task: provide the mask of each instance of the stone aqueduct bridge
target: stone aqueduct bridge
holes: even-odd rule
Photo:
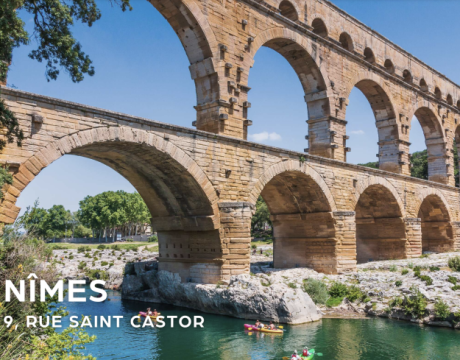
[[[190,70],[197,92],[197,131],[10,89],[2,87],[2,96],[18,118],[26,138],[21,149],[10,143],[0,156],[0,160],[14,173],[14,184],[5,187],[5,195],[0,208],[0,223],[12,223],[20,211],[15,204],[21,192],[42,169],[65,154],[75,154],[99,161],[114,169],[130,181],[144,198],[151,212],[153,228],[158,231],[160,244],[160,268],[179,273],[184,281],[215,282],[236,274],[249,272],[250,224],[257,198],[262,195],[268,205],[274,225],[275,241],[274,257],[275,267],[308,266],[327,273],[341,272],[355,268],[357,262],[420,256],[422,250],[441,251],[460,249],[459,192],[453,185],[453,143],[460,114],[460,88],[444,76],[325,0],[199,0],[151,0],[152,4],[164,15],[179,36],[190,61]],[[285,57],[295,70],[303,86],[308,110],[308,155],[247,142],[247,128],[251,124],[248,81],[255,54],[261,46],[270,47]],[[355,87],[359,88],[371,103],[379,136],[378,152],[380,171],[346,163],[346,109],[350,92]],[[429,156],[429,182],[410,177],[409,137],[413,115],[422,124]]]

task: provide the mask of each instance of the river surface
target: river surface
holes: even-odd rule
[[[120,359],[153,360],[218,360],[249,359],[253,360],[280,359],[292,353],[294,349],[301,350],[305,344],[323,356],[314,356],[316,360],[339,359],[343,360],[362,359],[460,359],[460,331],[442,328],[424,327],[405,322],[376,318],[356,320],[334,319],[325,319],[316,323],[293,326],[286,326],[284,335],[270,335],[244,331],[242,326],[249,321],[222,316],[211,315],[172,306],[121,300],[120,293],[108,291],[110,300],[103,303],[88,302],[84,303],[64,303],[71,315],[111,316],[124,315],[119,328],[86,328],[89,334],[97,336],[97,341],[87,346],[87,352],[101,360],[116,360]],[[168,323],[164,328],[135,328],[130,325],[131,317],[148,306],[155,308],[164,315],[191,316],[204,316],[204,328],[181,328],[176,325],[172,329]],[[87,295],[92,293],[87,289]]]

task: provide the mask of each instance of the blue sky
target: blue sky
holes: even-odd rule
[[[92,59],[97,73],[78,84],[73,84],[64,70],[56,81],[47,82],[44,74],[46,66],[28,58],[28,53],[36,46],[35,42],[15,50],[7,83],[23,90],[188,127],[195,118],[195,88],[188,69],[188,60],[177,36],[160,14],[145,0],[131,0],[134,11],[123,13],[107,1],[98,1],[103,17],[90,28],[76,23],[74,33]],[[335,0],[334,3],[456,82],[460,84],[460,49],[457,37],[460,32],[460,1],[424,0]],[[272,50],[263,47],[256,56],[254,66],[250,74],[249,84],[252,88],[249,99],[252,104],[250,115],[253,125],[250,129],[250,139],[279,147],[300,151],[307,147],[304,137],[307,133],[307,111],[300,82],[286,60]],[[78,209],[78,202],[87,195],[93,195],[108,190],[134,191],[133,187],[123,178],[108,167],[91,160],[74,156],[65,156],[42,171],[20,196],[17,205],[24,208],[39,198],[41,206],[48,208],[55,204],[62,204],[73,211]],[[350,104],[347,109],[347,132],[350,136],[348,144],[353,150],[348,156],[349,163],[361,163],[376,160],[378,138],[373,115],[367,100],[356,88],[350,96]],[[420,126],[415,120],[411,135],[411,151],[423,150],[425,146]],[[22,13],[29,30],[32,25],[30,15]]]

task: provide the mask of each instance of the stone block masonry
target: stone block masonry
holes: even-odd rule
[[[326,273],[339,273],[355,269],[357,263],[371,260],[418,257],[423,251],[443,251],[460,250],[459,190],[454,187],[453,140],[460,144],[460,91],[457,85],[432,68],[325,0],[224,0],[150,0],[177,32],[189,59],[191,78],[195,82],[197,98],[195,130],[149,120],[2,87],[1,95],[18,119],[25,136],[23,147],[9,143],[0,155],[0,161],[13,173],[13,184],[4,186],[5,195],[0,205],[0,223],[11,224],[20,212],[15,201],[27,185],[46,167],[67,153],[87,157],[109,166],[126,178],[143,197],[152,215],[152,228],[159,234],[160,268],[178,274],[182,281],[210,283],[228,279],[233,275],[249,273],[250,227],[258,196],[262,196],[267,203],[274,226],[274,260],[276,267],[310,267]],[[269,47],[285,57],[297,74],[304,90],[308,117],[305,127],[306,152],[300,153],[247,142],[248,127],[252,124],[249,77],[256,53],[263,46]],[[380,170],[347,164],[347,124],[345,120],[349,94],[355,86],[362,91],[371,104],[379,137],[375,152],[378,157]],[[428,182],[410,177],[409,135],[413,116],[421,123],[428,150]]]

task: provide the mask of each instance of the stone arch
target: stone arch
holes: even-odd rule
[[[251,57],[254,58],[258,50],[263,46],[265,46],[277,52],[285,58],[293,68],[297,75],[305,93],[305,100],[307,104],[308,116],[309,121],[313,121],[316,119],[322,119],[330,115],[330,109],[331,109],[325,77],[316,61],[310,54],[317,54],[317,52],[312,50],[312,45],[309,39],[299,34],[288,29],[276,28],[271,28],[261,33],[255,37],[254,42],[251,46]]]
[[[340,34],[339,41],[341,43],[342,47],[351,52],[355,51],[354,50],[354,46],[353,41],[350,35],[346,32],[343,32]]]
[[[390,59],[386,59],[384,63],[384,66],[387,72],[391,74],[394,74],[395,70],[395,67],[393,63]]]
[[[282,0],[280,3],[279,8],[281,15],[293,21],[297,21],[299,19],[299,15],[300,13],[296,7],[296,5],[290,1],[286,0]]]
[[[330,211],[337,211],[337,207],[331,191],[329,187],[320,174],[307,164],[296,160],[288,160],[284,161],[281,161],[271,166],[267,169],[264,172],[259,178],[250,191],[249,199],[251,203],[255,204],[258,198],[267,184],[269,182],[276,176],[285,172],[292,172],[296,171],[304,174],[311,178],[319,187],[324,194],[330,207]]]
[[[453,98],[451,94],[448,94],[446,98],[447,103],[452,106],[453,106]]]
[[[423,77],[420,81],[420,84],[419,85],[422,91],[427,92],[428,90],[428,86],[425,79]]]
[[[413,77],[411,73],[408,69],[405,69],[403,72],[402,76],[404,81],[411,84],[413,80]]]
[[[320,18],[315,18],[312,23],[313,31],[316,34],[322,37],[327,38],[328,36],[328,30],[326,25],[324,21]]]
[[[460,99],[459,99],[456,104],[457,108],[460,109]]]
[[[358,182],[355,191],[355,207],[359,200],[359,199],[366,189],[374,185],[378,185],[384,187],[392,196],[395,200],[401,212],[401,216],[405,217],[406,213],[404,204],[399,194],[396,189],[389,181],[382,177],[374,176],[370,176]]]
[[[436,98],[436,99],[441,100],[442,100],[442,93],[439,87],[435,87],[434,94]]]
[[[367,47],[366,47],[363,54],[364,54],[364,56],[365,60],[372,64],[374,64],[376,63],[376,59],[374,53],[371,48]]]
[[[303,36],[288,29],[273,28],[265,31],[257,35],[251,48],[251,57],[254,58],[258,50],[263,46],[268,47],[282,55],[290,64],[296,72],[303,87],[306,94],[315,93],[327,90],[326,82],[321,70],[316,61],[311,55],[311,45]]]
[[[330,201],[331,195],[327,186],[316,171],[307,165],[293,160],[288,160],[271,166],[258,181],[251,192],[250,199],[260,195],[265,201],[270,212],[270,217],[273,226],[274,242],[274,268],[309,267],[321,272],[332,273],[337,271],[335,228],[335,220],[332,212],[336,204]]]
[[[172,143],[159,136],[149,132],[128,127],[115,127],[102,127],[79,131],[48,144],[46,147],[36,153],[19,167],[19,171],[14,176],[13,187],[21,190],[25,188],[41,170],[66,154],[72,154],[90,158],[99,161],[112,168],[130,181],[145,200],[153,217],[177,216],[181,217],[200,216],[213,216],[218,198],[210,181],[198,165],[182,150]],[[193,197],[195,192],[198,196],[192,199],[196,205],[190,204],[188,200],[176,200],[187,194]],[[162,161],[162,167],[166,169],[162,175],[158,169],[154,169],[157,161]],[[185,177],[178,181],[171,178],[164,182],[166,176],[178,176],[185,173]],[[133,163],[141,165],[149,164],[149,169],[136,168]]]
[[[390,189],[377,181],[373,184],[371,184],[362,191],[355,208],[356,218],[356,237],[357,259],[358,264],[376,260],[401,259],[407,257],[405,223],[403,219],[404,209],[398,195],[393,193]]]
[[[150,3],[162,14],[172,27],[178,36],[186,52],[191,64],[196,63],[213,56],[213,51],[216,47],[217,41],[209,23],[194,0],[151,0]]]
[[[14,182],[7,192],[13,195],[26,187],[41,170],[66,154],[78,155],[98,161],[112,168],[126,178],[136,189],[144,200],[151,213],[152,229],[158,233],[160,257],[160,269],[178,273],[184,281],[189,278],[197,282],[212,283],[221,279],[224,260],[216,263],[215,259],[222,258],[223,252],[219,229],[219,212],[217,204],[218,197],[212,184],[205,173],[191,157],[166,137],[148,131],[122,126],[104,126],[91,129],[78,131],[48,144],[23,163],[14,177]],[[193,269],[203,263],[208,264],[213,273],[202,273]]]
[[[399,162],[399,158],[393,154],[400,152],[399,148],[400,130],[397,123],[396,118],[397,111],[394,105],[395,103],[390,95],[391,93],[380,79],[374,79],[361,74],[356,77],[347,90],[347,98],[349,98],[351,92],[354,87],[358,88],[368,100],[374,114],[378,134],[379,158],[379,169],[399,173],[403,171]]]
[[[417,194],[419,199],[417,216],[421,219],[422,239],[422,251],[437,252],[447,252],[454,249],[454,240],[453,229],[451,223],[452,217],[450,212],[450,208],[443,195],[438,189],[427,188]]]
[[[428,180],[444,183],[449,183],[445,156],[446,152],[445,134],[444,134],[441,123],[434,111],[428,106],[421,105],[423,106],[418,107],[409,118],[413,120],[413,117],[417,118],[422,128],[424,134],[428,155]]]
[[[420,212],[423,201],[429,196],[433,196],[437,197],[447,211],[449,219],[454,219],[452,212],[444,195],[440,190],[430,187],[424,187],[420,189],[417,189],[415,199],[416,197],[415,210],[414,216],[418,216]]]

